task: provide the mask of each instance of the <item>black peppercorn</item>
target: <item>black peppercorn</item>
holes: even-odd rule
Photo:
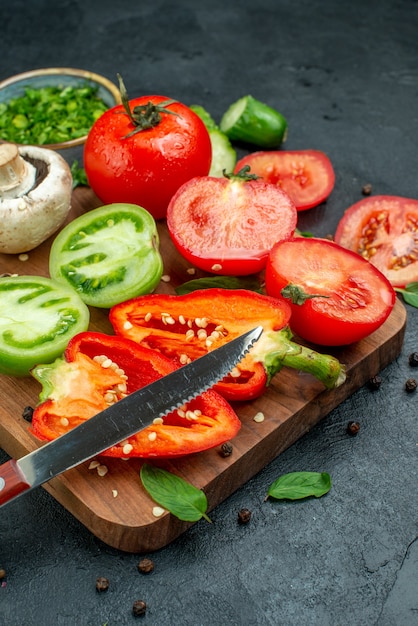
[[[98,577],[96,581],[96,590],[99,592],[103,592],[108,590],[109,586],[109,581],[107,578],[103,577]]]
[[[2,580],[6,578],[6,571],[4,569],[0,568],[0,580]]]
[[[148,558],[143,558],[138,564],[138,570],[142,573],[146,574],[152,572],[154,569],[154,564],[152,560]]]
[[[360,425],[359,422],[351,421],[350,421],[347,426],[347,433],[351,436],[356,436],[358,433],[360,429]]]
[[[223,443],[219,451],[220,456],[225,457],[227,457],[231,455],[233,451],[233,447],[231,443],[230,442],[226,442],[224,443]]]
[[[238,513],[238,523],[241,524],[246,524],[250,521],[251,517],[251,511],[246,508],[242,508]]]
[[[409,355],[409,365],[413,367],[418,367],[418,352],[414,352]]]
[[[377,390],[380,388],[382,380],[380,376],[378,375],[374,375],[368,382],[368,387],[372,390]]]
[[[22,414],[23,419],[24,419],[29,422],[33,421],[32,420],[34,410],[33,407],[29,406],[26,406],[23,411]]]
[[[364,185],[363,184],[362,191],[363,195],[370,195],[372,191],[372,185],[368,183]]]
[[[410,378],[406,381],[405,386],[405,390],[409,393],[411,393],[415,391],[417,387],[417,382],[414,378]]]
[[[145,614],[147,608],[146,603],[142,600],[138,600],[134,602],[132,611],[135,616],[141,616]]]

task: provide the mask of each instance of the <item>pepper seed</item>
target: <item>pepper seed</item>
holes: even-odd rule
[[[132,611],[135,616],[141,616],[145,614],[147,606],[145,602],[142,600],[138,600],[134,602],[133,606]]]
[[[154,563],[151,559],[147,558],[143,558],[138,564],[138,571],[145,574],[151,573],[154,569]]]
[[[238,513],[238,523],[241,524],[246,524],[250,521],[251,517],[251,511],[246,508],[242,508]]]
[[[405,390],[409,393],[415,392],[417,388],[417,382],[414,378],[410,378],[406,381],[405,386]]]
[[[103,577],[98,577],[96,581],[96,590],[99,592],[103,592],[108,590],[109,586],[109,581],[107,578]]]
[[[347,433],[351,436],[356,436],[358,433],[360,429],[360,425],[359,422],[351,421],[350,421],[347,426]]]
[[[409,355],[409,365],[413,367],[418,367],[418,352],[414,352]]]

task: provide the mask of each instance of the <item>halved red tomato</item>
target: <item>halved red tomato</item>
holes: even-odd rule
[[[338,225],[335,236],[335,241],[346,248],[352,250],[367,259],[385,275],[393,286],[401,287],[418,280],[418,200],[395,196],[378,195],[363,199],[348,208]]]
[[[258,272],[264,269],[269,251],[276,241],[291,237],[295,231],[297,220],[297,211],[289,196],[277,187],[262,180],[250,180],[244,172],[239,175],[221,178],[215,177],[196,177],[184,184],[171,199],[167,212],[167,224],[172,240],[183,257],[201,269],[215,274],[232,275],[247,275]]]
[[[270,253],[266,268],[266,291],[271,296],[288,298],[291,306],[290,327],[296,334],[310,342],[321,345],[336,346],[351,344],[362,339],[370,334],[383,324],[392,310],[396,300],[396,294],[389,282],[377,268],[357,254],[325,239],[298,237],[275,245]]]
[[[260,177],[266,181],[277,185],[286,192],[296,205],[297,210],[302,211],[316,206],[325,201],[333,189],[335,181],[335,173],[330,160],[324,152],[316,150],[302,150],[298,151],[261,151],[252,153],[239,160],[235,168],[236,173],[245,166],[250,166],[250,172]]]

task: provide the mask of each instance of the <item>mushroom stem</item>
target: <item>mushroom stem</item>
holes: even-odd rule
[[[36,168],[24,159],[20,154],[16,144],[4,143],[0,145],[0,198],[17,198],[22,196],[29,192],[35,184],[36,176]]]

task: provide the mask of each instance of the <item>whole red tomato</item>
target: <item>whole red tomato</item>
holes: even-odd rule
[[[165,217],[167,207],[171,198],[180,186],[193,177],[207,175],[210,169],[212,152],[209,134],[202,120],[186,105],[160,95],[143,96],[129,101],[121,95],[123,103],[108,110],[95,122],[88,135],[84,151],[84,165],[90,186],[103,203],[110,204],[117,202],[137,204],[149,211],[156,219]]]

